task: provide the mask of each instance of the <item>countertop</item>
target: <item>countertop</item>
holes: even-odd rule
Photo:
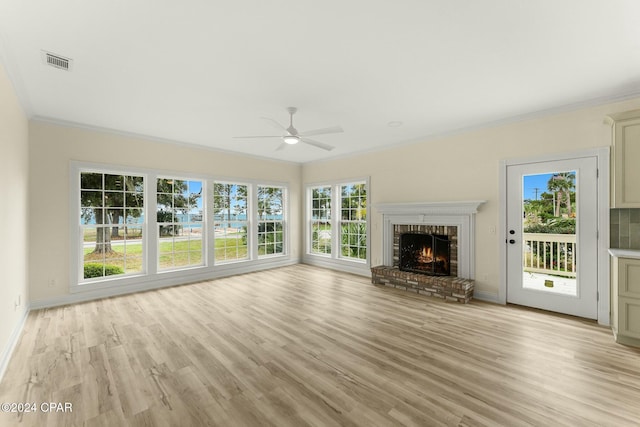
[[[636,249],[623,249],[611,248],[608,251],[612,256],[616,257],[633,258],[640,259],[640,250]]]

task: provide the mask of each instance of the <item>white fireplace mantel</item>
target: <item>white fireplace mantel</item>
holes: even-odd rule
[[[469,279],[474,279],[475,275],[475,216],[480,206],[487,201],[481,200],[473,201],[443,202],[385,203],[375,204],[374,208],[383,215],[383,263],[387,266],[393,266],[393,237],[395,225],[419,225],[456,226],[458,230],[458,277]]]

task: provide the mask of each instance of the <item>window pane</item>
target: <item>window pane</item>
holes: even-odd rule
[[[124,223],[124,209],[107,209],[107,211],[106,222],[110,224],[120,224]]]
[[[144,210],[142,209],[126,209],[126,217],[125,222],[128,224],[140,224],[144,223]]]
[[[124,193],[120,192],[105,192],[104,198],[104,202],[106,207],[123,207],[124,205]]]
[[[94,227],[84,227],[83,230],[82,235],[82,239],[85,244],[83,244],[83,247],[91,247],[86,245],[86,241],[87,242],[95,243],[97,239],[97,229]]]
[[[124,191],[124,177],[120,175],[114,175],[106,174],[104,177],[105,186],[105,190],[117,190]]]
[[[173,204],[174,208],[186,208],[188,205],[188,199],[182,195],[178,194],[173,196]]]
[[[157,178],[157,193],[173,193],[173,181],[174,180],[170,179],[159,178],[158,180]]]
[[[366,222],[362,221],[355,222],[343,222],[341,225],[341,255],[344,257],[361,259],[365,259],[366,255]]]
[[[189,259],[188,252],[175,252],[174,255],[174,267],[185,267],[190,265]]]
[[[215,182],[213,191],[214,203],[213,215],[215,220],[214,223],[214,232],[215,248],[214,255],[216,262],[224,262],[248,259],[249,253],[248,249],[247,234],[248,221],[247,214],[247,204],[248,186],[240,184]]]
[[[100,173],[94,173],[86,172],[81,174],[81,181],[80,183],[81,189],[94,189],[103,190],[103,175]]]
[[[258,213],[259,217],[258,230],[259,255],[280,254],[284,253],[284,234],[282,234],[284,217],[284,190],[280,187],[258,186]],[[274,233],[277,229],[281,233]]]
[[[173,260],[173,253],[167,253],[169,254],[164,253],[166,254],[160,254],[159,259],[158,267],[163,270],[173,268],[174,265]]]
[[[340,191],[336,194],[332,194],[332,186],[326,186],[311,188],[310,194],[311,198],[308,202],[311,216],[308,227],[310,246],[308,250],[313,254],[354,259],[355,260],[366,260],[367,253],[366,249],[367,241],[367,199],[365,182],[357,182],[338,185]],[[336,203],[339,208],[339,217],[333,222],[331,216],[331,203]],[[338,241],[340,251],[336,254],[332,254],[332,243],[335,237]]]
[[[331,200],[332,186],[324,186],[322,187],[316,187],[311,189],[312,220],[310,224],[311,241],[310,252],[316,254],[320,254],[327,255],[331,254],[331,246],[332,242],[331,229]]]
[[[201,194],[202,192],[202,182],[198,181],[190,181],[189,184],[189,192],[192,194]]]
[[[173,209],[167,210],[159,207],[157,211],[156,219],[158,223],[173,223]]]
[[[198,250],[199,251],[193,251],[189,252],[190,262],[193,264],[201,264],[202,262],[202,251]]]
[[[188,188],[188,183],[187,181],[179,180],[173,180],[173,193],[176,194],[181,194],[187,190]]]
[[[191,235],[192,237],[191,238],[188,242],[188,250],[192,252],[197,251],[202,252],[202,239],[197,236],[197,235],[193,234]]]
[[[135,242],[138,246],[134,252],[142,254],[142,227],[138,226],[125,226],[125,238],[132,246]],[[130,249],[128,252],[129,253],[133,252]]]
[[[174,251],[174,242],[173,238],[171,234],[168,234],[164,235],[169,237],[167,237],[161,238],[158,245],[158,252],[162,254],[171,253],[175,252]],[[163,226],[158,226],[162,229]],[[173,226],[169,226],[167,227],[171,227]]]
[[[103,207],[103,191],[80,191],[80,201],[82,207]]]
[[[103,222],[102,218],[103,213],[103,209],[87,208],[81,208],[80,219],[80,225],[95,224],[102,224]]]
[[[143,195],[143,193],[125,193],[125,206],[130,207],[142,207]]]
[[[144,178],[140,176],[98,173],[94,172],[80,172],[81,189],[79,194],[81,207],[79,221],[82,231],[80,244],[83,269],[82,280],[93,280],[110,276],[144,272],[143,259],[142,231],[144,223],[143,211],[144,203],[144,193],[136,193],[133,199],[138,209],[125,211],[125,187],[144,189]],[[126,216],[138,225],[130,234],[124,226]]]
[[[170,177],[157,179],[157,215],[159,237],[158,244],[158,267],[162,270],[202,265],[203,261],[202,228],[202,197],[201,193],[203,182],[195,180],[184,180]]]
[[[317,221],[312,223],[312,234],[311,251],[312,253],[329,254],[331,253],[331,226],[330,222],[326,221]]]
[[[142,177],[134,176],[127,176],[125,180],[125,187],[126,191],[133,192],[137,192],[142,193],[144,190],[144,184],[143,179]]]
[[[138,256],[130,255],[125,256],[125,273],[139,273],[143,272],[143,258]]]

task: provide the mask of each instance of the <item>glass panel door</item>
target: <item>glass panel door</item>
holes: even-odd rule
[[[507,302],[589,318],[597,318],[597,163],[595,157],[518,164],[507,166],[507,228],[506,232],[507,256]]]
[[[523,220],[522,229],[523,255],[522,260],[523,288],[546,292],[577,296],[576,241],[576,228],[578,220],[578,213],[576,203],[576,170],[528,175],[523,175],[522,204]]]

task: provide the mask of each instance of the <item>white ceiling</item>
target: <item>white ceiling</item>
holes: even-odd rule
[[[190,0],[181,2],[173,0],[1,0],[0,5],[0,56],[30,117],[79,124],[178,142],[297,162],[306,162],[393,145],[568,106],[640,95],[640,1],[634,0],[314,0]],[[299,131],[341,125],[345,133],[313,137],[337,148],[330,153],[301,143],[278,152],[279,139],[251,140],[232,139],[234,135],[272,135],[275,129],[262,116],[286,123],[288,105],[300,108],[294,122]],[[73,58],[73,71],[67,72],[43,65],[41,50]],[[387,126],[390,121],[402,121],[400,128]]]

